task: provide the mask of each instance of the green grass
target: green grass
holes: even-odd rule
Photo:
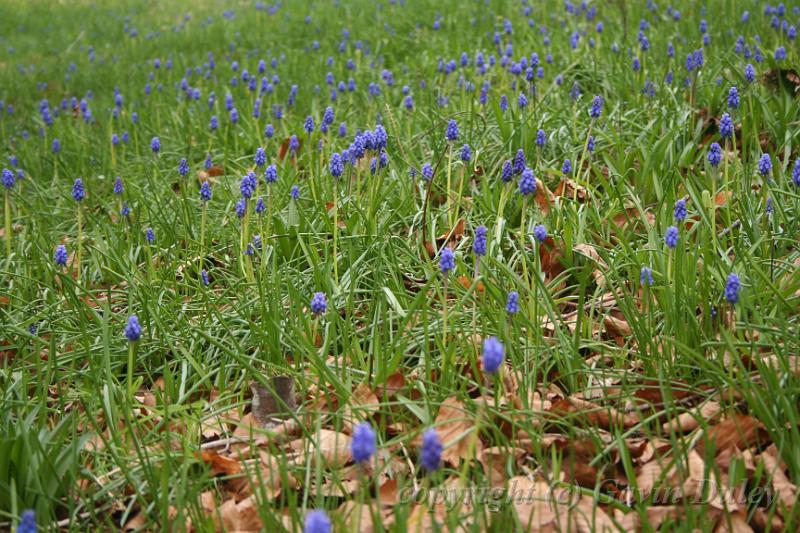
[[[528,477],[584,497],[573,509],[597,508],[618,520],[640,518],[642,530],[709,531],[732,516],[794,532],[800,516],[787,502],[795,492],[775,492],[773,449],[789,482],[800,483],[798,336],[800,191],[790,180],[797,156],[799,108],[790,78],[769,84],[767,73],[798,67],[797,43],[772,29],[761,4],[727,0],[701,14],[696,2],[673,2],[682,20],[649,12],[644,2],[598,3],[595,21],[567,14],[561,1],[534,2],[529,29],[519,1],[406,1],[407,5],[297,0],[270,14],[248,2],[230,6],[236,16],[228,21],[216,2],[7,2],[0,7],[0,99],[15,110],[0,113],[2,156],[16,156],[25,175],[9,190],[0,273],[0,529],[15,527],[22,510],[33,508],[42,529],[118,530],[128,523],[143,530],[301,529],[307,510],[325,507],[338,529],[358,530],[340,506],[362,504],[386,530],[412,530],[424,511],[410,495],[419,487],[510,488],[500,478]],[[626,498],[621,491],[637,492],[642,470],[657,461],[682,471],[693,456],[701,461],[699,478],[747,488],[740,509],[719,510],[707,493],[678,499],[675,519],[656,523],[657,497]],[[438,507],[435,520],[444,529],[508,531],[528,527],[520,507],[497,493],[493,502]],[[263,246],[248,260],[234,207],[258,146],[278,168],[279,180],[256,191],[272,208],[260,216],[249,202],[247,238],[261,234]],[[371,176],[368,156],[335,182],[328,171],[329,154],[348,149],[357,130],[374,129],[379,114],[388,134],[388,166]],[[291,376],[297,404],[285,431],[251,425],[252,385],[271,388],[273,376]],[[377,431],[379,452],[372,469],[360,469],[316,443],[325,429],[349,436],[354,420],[368,420]],[[513,61],[537,51],[544,73],[523,112],[517,106],[520,78],[501,66],[492,38],[508,17],[513,23]],[[541,184],[556,192],[568,157],[584,198],[577,202],[572,192],[523,200],[516,182],[501,182],[502,167],[521,147]],[[419,435],[431,425],[453,437],[461,459],[430,475],[418,466]],[[738,135],[717,175],[706,160],[732,85],[739,88],[742,106],[732,114]],[[281,79],[262,100],[260,118],[251,117],[255,95],[241,80],[241,68],[256,74],[259,58]],[[503,342],[507,361],[501,377],[484,375],[480,361],[482,339],[494,334]],[[67,108],[46,128],[38,108],[45,97],[52,108],[92,91],[90,123]],[[708,19],[710,43],[692,88],[683,87],[685,55],[701,46],[700,19]],[[719,403],[719,414],[682,433],[663,425],[709,400]],[[200,173],[208,153],[219,167],[201,236]],[[686,197],[689,215],[675,251],[662,241],[677,199]],[[448,234],[456,251],[456,271],[444,277],[424,246],[442,246]],[[125,322],[136,313],[143,327],[130,376]],[[758,33],[765,60],[757,63],[733,52],[739,33],[752,48]],[[489,249],[475,276],[474,231],[481,224],[488,227]],[[742,280],[741,300],[733,306],[722,297],[726,279],[734,271]],[[461,402],[464,421],[435,422],[445,400]],[[358,86],[330,101],[325,73]],[[303,141],[296,159],[278,157],[280,146],[294,133]],[[471,64],[447,75],[437,69],[438,59],[457,61],[467,51]],[[314,318],[307,305],[318,290],[328,295],[328,312]],[[772,181],[763,183],[756,164],[763,152],[772,155]],[[646,16],[651,50],[640,52],[635,34]],[[474,65],[477,50],[499,60],[481,76]],[[190,101],[178,87],[188,68],[199,67],[186,81],[201,93]],[[591,122],[587,111],[595,94],[605,98],[602,118]],[[443,137],[448,120],[458,121],[461,138],[450,147]],[[71,255],[67,269],[55,265],[52,252],[63,242]],[[70,197],[73,180],[81,177],[88,195],[79,205]],[[225,106],[226,92],[234,97],[240,122],[231,125]],[[337,116],[327,135],[318,130],[328,104]],[[505,313],[507,293],[520,292],[520,313]],[[745,63],[754,62],[759,78],[750,85],[743,75]],[[531,231],[543,223],[552,239],[540,245]],[[640,287],[641,267],[653,268],[654,285]],[[125,99],[118,118],[112,118],[115,86]],[[432,184],[418,178],[425,162],[436,169]],[[643,60],[642,72],[632,72],[628,47]],[[491,82],[486,106],[478,102],[483,80]],[[463,142],[473,149],[468,165],[458,159]],[[405,84],[415,99],[413,111],[403,107]],[[125,132],[130,140],[112,148],[111,135]],[[577,30],[588,31],[571,50],[568,37]],[[230,510],[250,494],[251,511]],[[285,105],[293,83],[299,87],[294,107]],[[339,53],[343,27],[350,31],[347,51]],[[777,64],[772,52],[786,45],[787,59]],[[302,128],[308,114],[317,127],[310,137]],[[191,172],[182,179],[177,164],[185,156]],[[122,196],[112,194],[116,175],[125,182]],[[494,448],[495,465],[474,453]],[[655,97],[643,94],[645,79],[655,83]],[[545,147],[535,145],[539,128],[548,133]],[[273,103],[283,106],[283,119],[271,117]],[[153,135],[162,141],[157,156],[149,148]],[[539,25],[548,27],[551,44],[545,47]],[[369,97],[368,84],[380,84],[380,96]],[[574,82],[582,88],[579,100],[569,97]],[[394,74],[393,86],[382,80],[383,68]],[[262,133],[270,121],[276,128],[272,140]],[[597,148],[585,150],[590,127]],[[731,196],[714,210],[717,192]],[[207,269],[211,283],[202,285],[199,270]],[[643,460],[642,442],[656,450]],[[123,200],[132,214],[119,216]],[[210,51],[217,66],[207,73]]]

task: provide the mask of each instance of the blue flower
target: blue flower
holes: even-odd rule
[[[440,255],[440,259],[439,266],[443,274],[446,275],[455,268],[455,258],[453,250],[446,245],[441,251]]]
[[[161,149],[161,145],[159,137],[155,136],[151,139],[151,148],[152,152],[157,154],[160,150]]]
[[[674,210],[674,217],[677,222],[681,222],[685,219],[687,215],[687,211],[686,202],[684,199],[680,199],[675,203]]]
[[[720,135],[724,138],[729,138],[733,136],[734,127],[732,119],[728,113],[724,113],[721,117],[719,127]]]
[[[710,145],[708,156],[708,160],[709,164],[713,167],[717,167],[721,163],[722,157],[722,151],[720,145],[715,142]]]
[[[739,300],[739,295],[741,288],[740,280],[737,274],[732,273],[728,276],[724,290],[724,296],[727,301],[732,304],[736,304]]]
[[[448,141],[456,141],[459,136],[459,130],[457,122],[452,119],[448,123],[446,129],[445,136]]]
[[[202,269],[201,272],[201,280],[204,286],[208,286],[209,284],[209,278],[208,273],[206,269]]]
[[[468,144],[464,144],[461,150],[460,156],[462,161],[466,162],[470,161],[471,157],[471,149],[469,145]]]
[[[326,513],[321,509],[316,509],[307,513],[303,531],[305,533],[332,533],[332,524]]]
[[[61,144],[58,138],[55,138],[52,143],[52,152],[58,154],[61,150]]]
[[[519,312],[520,308],[519,301],[519,293],[516,291],[510,291],[507,296],[507,300],[505,309],[507,313],[511,314],[515,314]]]
[[[368,462],[377,451],[376,438],[376,434],[369,423],[363,422],[355,426],[353,430],[351,444],[351,453],[353,460],[359,463]]]
[[[527,167],[522,173],[519,183],[519,189],[520,193],[524,195],[533,194],[536,190],[536,181],[533,170]]]
[[[565,176],[569,176],[572,172],[572,165],[570,159],[565,159],[562,166],[562,172]]]
[[[276,166],[273,164],[270,165],[265,168],[265,180],[267,184],[271,184],[276,182],[278,178],[278,172]]]
[[[186,176],[189,172],[189,166],[186,158],[181,158],[180,162],[179,163],[178,171],[181,176]]]
[[[679,239],[679,229],[675,226],[671,226],[667,228],[664,238],[664,241],[668,248],[673,249],[676,247]]]
[[[428,472],[434,472],[440,468],[443,449],[443,446],[437,432],[434,428],[428,428],[423,434],[422,445],[420,451],[420,463]]]
[[[200,197],[201,201],[206,202],[211,200],[212,196],[212,192],[211,187],[208,181],[204,181],[200,187]]]
[[[247,205],[245,198],[240,198],[235,205],[235,210],[237,217],[241,219],[244,217]]]
[[[37,533],[37,527],[34,510],[27,510],[22,513],[16,532],[19,533]]]
[[[653,280],[652,270],[649,267],[643,266],[640,272],[640,285],[644,287],[645,283],[649,286],[652,286],[654,281]]]
[[[526,167],[526,160],[525,155],[523,149],[518,149],[514,158],[513,165],[513,170],[514,174],[521,174]]]
[[[313,315],[317,316],[326,312],[327,308],[327,299],[325,293],[321,292],[315,292],[312,297],[310,304],[310,308]]]
[[[795,161],[794,169],[793,167],[791,178],[795,186],[800,187],[800,159],[799,159]]]
[[[755,81],[756,73],[754,68],[753,65],[748,63],[745,67],[744,74],[745,78],[749,83],[753,83]]]
[[[772,169],[772,165],[770,156],[768,153],[764,153],[761,157],[758,162],[758,170],[761,175],[765,177],[770,173]]]
[[[266,155],[265,151],[263,147],[257,147],[254,158],[255,163],[258,168],[266,164]]]
[[[124,329],[124,333],[126,337],[130,342],[134,342],[140,339],[142,331],[137,315],[133,314],[128,317],[127,323]]]
[[[431,180],[433,176],[433,169],[431,164],[429,163],[424,163],[421,169],[421,174],[423,178],[427,180]]]
[[[83,182],[81,178],[77,178],[74,182],[72,189],[72,197],[75,201],[80,202],[85,198],[85,190]]]
[[[597,95],[593,99],[590,107],[589,114],[592,119],[596,119],[601,117],[603,105],[603,100],[601,96]]]
[[[501,176],[501,180],[506,183],[510,181],[513,177],[514,171],[511,161],[506,160],[503,164],[502,169]]]
[[[306,117],[304,125],[304,129],[309,133],[313,132],[315,128],[313,117],[310,115]]]
[[[740,102],[740,98],[738,93],[738,89],[734,86],[730,88],[727,101],[729,108],[734,109],[738,109]]]
[[[473,252],[478,256],[482,256],[486,254],[487,248],[487,229],[485,226],[481,225],[476,228],[475,233],[475,237],[473,245]]]
[[[154,243],[155,239],[155,234],[153,229],[151,228],[147,228],[145,232],[145,237],[147,241],[151,244]]]
[[[300,193],[299,188],[297,185],[293,185],[290,191],[290,195],[293,200],[297,200],[299,197]]]
[[[546,227],[542,224],[539,224],[534,227],[533,233],[536,240],[541,243],[547,238],[548,234]]]
[[[537,146],[542,147],[546,144],[546,134],[544,130],[543,129],[539,129],[536,136],[536,141],[535,141]]]
[[[518,98],[518,105],[521,109],[526,107],[528,102],[527,98],[524,93],[520,92]]]
[[[54,260],[57,265],[62,267],[66,266],[68,258],[67,250],[65,245],[61,244],[56,247],[54,254]]]
[[[117,176],[115,180],[115,183],[113,189],[114,194],[119,195],[123,193],[124,192],[124,188],[123,183],[121,177]]]
[[[344,168],[344,163],[340,154],[335,152],[331,156],[329,164],[330,173],[334,178],[338,178],[342,175]]]
[[[504,346],[496,337],[492,336],[484,340],[483,345],[482,361],[484,371],[491,374],[496,373],[500,368],[504,359]]]
[[[2,185],[7,189],[12,189],[16,182],[14,172],[8,169],[2,169]]]

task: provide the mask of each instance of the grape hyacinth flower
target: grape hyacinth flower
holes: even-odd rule
[[[533,233],[535,238],[539,243],[544,242],[548,235],[546,227],[542,224],[539,224],[534,227]]]
[[[728,107],[735,110],[739,108],[740,102],[740,96],[739,98],[738,90],[736,86],[732,86],[729,91],[728,97],[727,99]]]
[[[153,229],[151,228],[147,228],[145,232],[145,237],[148,243],[153,244],[155,241],[155,234]]]
[[[72,192],[72,198],[77,202],[81,202],[85,197],[85,188],[83,182],[81,178],[77,178],[73,183]]]
[[[451,271],[455,269],[455,258],[453,250],[446,245],[441,251],[440,255],[440,259],[439,266],[441,271],[445,276]]]
[[[519,300],[519,293],[516,291],[509,291],[505,308],[506,312],[510,314],[514,314],[518,313],[520,309]]]
[[[720,145],[715,142],[710,145],[708,156],[708,161],[711,166],[715,168],[718,167],[722,160],[722,151]]]
[[[159,137],[155,136],[151,139],[151,144],[150,144],[152,152],[155,154],[159,153],[161,149],[161,143]]]
[[[29,509],[24,511],[20,517],[20,521],[16,530],[17,533],[37,533],[38,530],[34,511]]]
[[[643,286],[647,285],[648,287],[653,285],[654,281],[653,278],[652,271],[649,267],[643,266],[640,272],[640,285]]]
[[[475,233],[475,237],[473,245],[473,251],[476,256],[482,256],[486,254],[487,248],[487,228],[483,225],[481,225],[476,228]]]
[[[441,465],[443,446],[437,431],[433,428],[428,428],[423,434],[422,445],[420,449],[420,464],[429,472],[433,472],[439,469]]]
[[[683,198],[676,201],[674,208],[674,217],[675,221],[679,223],[685,220],[687,216],[687,211],[686,202]]]
[[[522,173],[519,183],[519,192],[523,195],[527,195],[535,193],[536,189],[536,182],[533,170],[527,167]]]
[[[470,146],[468,144],[464,144],[461,150],[460,154],[461,160],[465,162],[469,162],[471,158],[472,154]]]
[[[484,371],[490,374],[498,372],[504,360],[504,346],[496,337],[492,336],[484,340],[483,345],[482,359]]]
[[[330,173],[334,178],[338,178],[342,175],[344,168],[344,163],[340,154],[335,152],[331,156],[329,164]]]
[[[141,326],[138,319],[137,315],[134,314],[129,316],[127,323],[124,329],[124,333],[129,342],[135,342],[139,340],[141,336],[142,330]]]
[[[526,160],[523,148],[518,150],[515,155],[513,162],[513,170],[514,174],[521,174],[524,170],[526,166]]]
[[[433,177],[433,169],[431,164],[429,163],[424,163],[421,169],[421,176],[426,180],[430,181]]]
[[[210,201],[212,197],[212,190],[209,181],[204,181],[200,187],[200,197],[201,201],[206,202]]]
[[[758,162],[758,170],[761,175],[765,177],[770,173],[772,169],[772,165],[770,156],[768,153],[764,153],[761,157]]]
[[[290,196],[292,200],[296,200],[299,198],[300,194],[299,188],[297,185],[293,185],[290,191]]]
[[[254,161],[257,167],[263,167],[266,163],[266,155],[265,151],[263,147],[257,147],[254,158]]]
[[[117,176],[114,183],[113,192],[116,195],[121,195],[124,191],[124,186],[121,177]]]
[[[740,295],[741,285],[739,277],[736,273],[732,273],[728,276],[724,290],[724,296],[727,301],[733,305],[734,304],[738,303]]]
[[[570,159],[565,159],[562,166],[562,172],[565,176],[569,176],[572,172],[572,165]]]
[[[603,105],[603,100],[601,96],[597,95],[593,99],[590,107],[589,114],[592,119],[597,119],[601,117]]]
[[[189,172],[189,167],[188,162],[186,158],[181,158],[180,163],[179,161],[178,171],[180,176],[185,177]]]
[[[675,226],[671,226],[667,228],[664,238],[664,241],[668,248],[673,249],[676,247],[679,239],[679,229]]]
[[[368,463],[377,450],[376,439],[376,434],[369,423],[364,422],[357,424],[353,430],[351,445],[351,454],[354,461],[358,463]]]
[[[446,129],[445,136],[448,141],[454,141],[458,140],[459,134],[459,130],[457,122],[452,119],[448,123]]]
[[[61,244],[56,247],[54,254],[54,260],[57,265],[61,267],[66,266],[68,258],[67,250],[65,245]]]
[[[304,524],[303,533],[332,533],[332,525],[330,520],[324,510],[320,509],[316,509],[307,513]]]
[[[509,182],[512,179],[514,172],[511,161],[506,160],[502,167],[501,176],[501,180],[505,183]]]
[[[2,184],[5,189],[8,190],[12,189],[14,186],[16,181],[15,176],[13,171],[8,169],[2,169]]]
[[[321,292],[315,292],[312,297],[310,303],[310,307],[311,311],[314,316],[318,316],[325,313],[327,309],[327,299],[325,293]]]
[[[719,129],[721,137],[726,139],[732,137],[734,129],[734,127],[732,119],[728,113],[724,113],[720,119]]]
[[[542,147],[546,144],[546,134],[544,130],[542,129],[538,129],[536,137],[536,141],[535,141],[537,146]]]
[[[202,284],[205,286],[209,286],[209,278],[208,273],[206,269],[202,269],[200,275]]]
[[[795,186],[800,187],[800,158],[794,162],[795,164],[791,176],[792,181]]]

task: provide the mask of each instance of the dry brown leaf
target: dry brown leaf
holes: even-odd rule
[[[474,456],[470,454],[471,449],[474,454],[480,455],[483,447],[482,443],[475,432],[476,428],[472,414],[467,411],[463,403],[454,398],[448,398],[441,405],[435,422],[435,426],[444,447],[442,459],[454,466],[458,466],[462,459],[469,460]]]
[[[703,438],[697,443],[697,451],[703,456],[706,447],[713,444],[715,454],[730,447],[735,447],[742,450],[761,444],[769,443],[769,435],[762,423],[753,417],[740,414],[735,414],[723,420],[706,431]]]
[[[604,429],[609,430],[615,426],[620,426],[627,429],[639,424],[639,418],[633,413],[621,413],[615,409],[610,407],[603,407],[587,401],[577,398],[566,398],[566,399],[555,401],[548,412],[554,415],[561,416],[576,415],[578,419],[583,419],[592,425],[596,425]]]
[[[709,400],[699,406],[691,411],[682,413],[677,417],[666,422],[662,425],[664,433],[677,432],[688,432],[693,430],[700,426],[700,421],[709,421],[716,417],[722,410],[722,406],[717,402]]]
[[[492,447],[483,450],[478,456],[478,460],[482,465],[485,473],[492,488],[497,488],[504,487],[508,479],[506,472],[506,465],[509,458],[512,458],[512,464],[516,465],[517,461],[526,454],[525,450],[520,448]]]
[[[777,451],[773,445],[769,447],[766,451],[758,456],[764,464],[766,470],[770,475],[771,484],[781,503],[786,508],[781,510],[781,515],[786,516],[790,515],[797,501],[797,486],[792,483],[785,474],[783,465],[777,455]]]
[[[362,382],[355,388],[351,394],[349,403],[343,416],[345,429],[351,432],[354,425],[360,421],[370,417],[377,412],[379,405],[379,401],[375,393],[366,382]]]
[[[608,271],[608,266],[599,254],[594,246],[586,243],[582,243],[574,246],[573,251],[585,256],[590,259],[596,264],[596,268],[592,272],[592,276],[596,284],[600,286],[605,286],[605,278],[604,271]]]
[[[713,533],[753,533],[753,529],[747,524],[747,513],[743,509],[732,513],[726,513],[721,516]]]
[[[260,532],[263,526],[259,513],[258,507],[254,497],[250,497],[238,503],[233,499],[229,499],[223,503],[219,510],[224,530],[228,531],[251,532]]]
[[[315,464],[319,458],[323,461],[323,466],[333,469],[342,467],[351,460],[350,449],[351,437],[343,433],[320,428],[319,432],[307,439],[303,438],[295,440],[289,443],[289,447],[300,455],[295,460],[296,464],[306,465],[309,460]]]
[[[556,196],[570,198],[576,198],[579,203],[585,203],[589,197],[588,190],[583,186],[569,178],[562,178],[553,194]]]
[[[555,196],[543,183],[539,178],[536,178],[535,201],[544,216],[549,215],[550,207],[555,201]]]
[[[228,457],[217,454],[219,453],[208,451],[203,451],[201,454],[202,460],[211,467],[212,475],[226,475],[228,476],[240,473],[242,469],[242,465],[238,460]]]

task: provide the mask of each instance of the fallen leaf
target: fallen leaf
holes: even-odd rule
[[[610,407],[603,407],[587,401],[577,398],[568,398],[554,402],[549,411],[553,415],[564,417],[570,415],[574,415],[579,419],[588,422],[589,424],[598,426],[603,429],[609,430],[613,427],[631,428],[639,423],[638,416],[632,413],[628,414],[621,413],[615,409]]]
[[[475,433],[476,429],[473,417],[459,400],[452,398],[448,398],[441,405],[435,422],[435,426],[444,447],[442,459],[454,466],[459,465],[462,459],[468,460],[473,457],[469,448],[473,447],[472,453],[479,455],[482,451],[483,445]]]
[[[703,438],[697,443],[697,451],[703,456],[706,446],[713,445],[716,454],[732,446],[742,450],[761,444],[769,443],[769,435],[762,423],[751,416],[739,414],[734,414],[705,431]]]
[[[333,469],[342,467],[351,460],[350,449],[351,437],[343,433],[325,429],[320,429],[317,433],[307,438],[297,439],[289,443],[289,447],[300,455],[295,460],[296,464],[304,465],[310,461],[315,465],[320,458],[323,462],[323,466]]]
[[[226,475],[228,476],[240,473],[242,469],[242,465],[238,460],[228,457],[220,455],[214,452],[204,451],[201,454],[202,460],[211,467],[212,475]]]

